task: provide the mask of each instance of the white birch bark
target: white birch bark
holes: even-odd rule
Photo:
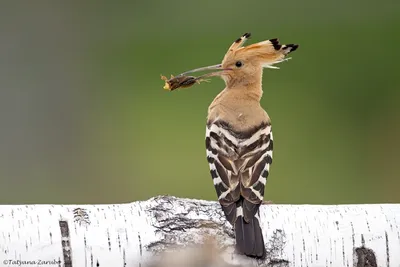
[[[174,246],[184,246],[203,243],[206,236],[214,237],[226,264],[235,264],[243,266],[307,266],[311,267],[324,266],[358,266],[379,266],[400,267],[400,204],[348,205],[263,205],[260,209],[261,224],[268,255],[265,261],[256,260],[234,253],[234,236],[232,228],[225,220],[217,202],[161,196],[146,201],[112,205],[0,205],[0,266],[58,266],[75,267],[98,266],[110,267],[117,266],[145,266],[156,254]]]

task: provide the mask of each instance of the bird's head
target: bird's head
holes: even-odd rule
[[[263,68],[270,68],[279,69],[274,65],[289,59],[285,57],[291,52],[294,51],[299,47],[295,44],[280,45],[278,39],[273,39],[267,40],[247,46],[243,46],[246,41],[250,38],[250,33],[245,33],[232,44],[229,48],[223,59],[221,64],[190,70],[180,75],[184,75],[195,72],[209,70],[213,70],[215,71],[201,76],[202,77],[221,76],[228,87],[245,86],[261,81]]]

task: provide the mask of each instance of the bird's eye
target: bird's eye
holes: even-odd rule
[[[241,61],[237,61],[235,64],[235,66],[239,68],[243,66],[243,63]]]

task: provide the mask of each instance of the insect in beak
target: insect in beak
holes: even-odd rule
[[[204,78],[223,75],[222,74],[227,70],[231,70],[229,69],[223,69],[221,64],[216,64],[218,65],[214,65],[195,69],[187,71],[178,75],[175,77],[171,75],[171,79],[167,79],[165,76],[161,76],[161,79],[165,81],[165,84],[164,89],[171,91],[172,91],[179,88],[186,88],[190,87],[196,83],[200,84],[200,82],[205,81],[210,81]],[[186,74],[190,74],[196,72],[205,71],[208,70],[217,70],[217,71],[205,74],[197,77],[193,76],[189,76]]]

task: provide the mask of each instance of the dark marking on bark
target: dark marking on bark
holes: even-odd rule
[[[162,241],[158,241],[152,242],[146,246],[147,250],[148,250],[152,251],[157,252],[165,250],[168,246],[172,246],[176,244],[175,243],[166,241],[167,240],[160,240]]]
[[[120,236],[119,232],[117,237],[119,249],[121,251],[122,246],[121,243]]]
[[[92,252],[90,257],[91,259],[91,267],[94,267],[94,261],[93,254]]]
[[[126,242],[128,242],[128,235],[127,228],[125,228],[125,234]]]
[[[386,254],[387,258],[386,261],[387,267],[390,267],[390,260],[389,247],[389,243],[387,231],[385,231],[386,247]]]
[[[365,246],[365,241],[364,236],[365,235],[361,234],[361,242],[362,246]]]
[[[101,266],[100,265],[99,261],[97,259],[96,266],[97,267]]]
[[[267,266],[270,267],[268,266],[279,267],[284,267],[289,266],[289,261],[282,259],[271,259],[268,264]]]
[[[293,244],[293,250],[292,248],[293,253],[292,257],[293,255],[293,262],[296,262],[295,253],[296,249],[295,251],[295,248]],[[294,236],[292,232],[291,236],[292,242],[294,240]]]
[[[117,213],[115,211],[115,205],[111,206],[113,207],[112,211],[113,209],[114,220],[117,220]]]
[[[85,249],[87,246],[87,242],[86,235],[84,235],[84,243]]]
[[[143,250],[142,246],[141,237],[138,231],[138,238],[139,244],[140,256],[142,256],[142,248]]]
[[[51,244],[53,244],[52,235],[51,231],[49,234],[50,238]]]
[[[354,227],[353,222],[350,222],[351,228],[351,238],[353,241],[353,250],[356,246],[356,240],[354,232]]]
[[[26,240],[25,243],[26,251],[28,251],[28,244]]]
[[[63,256],[64,266],[67,267],[72,267],[72,257],[71,252],[70,235],[68,222],[64,220],[60,220],[59,223],[60,230],[61,234],[61,241]]]
[[[280,229],[276,229],[273,233],[272,235],[267,242],[269,244],[269,248],[266,249],[267,258],[266,262],[268,262],[267,266],[280,267],[288,267],[290,262],[286,260],[281,258],[280,256],[284,254],[283,251],[286,244],[286,235],[284,231]],[[261,266],[263,266],[262,263]]]
[[[111,242],[109,230],[107,228],[107,232],[108,246],[110,252],[111,250]]]
[[[345,254],[345,244],[343,236],[342,239],[342,250],[343,262],[343,266],[344,266],[346,261]]]
[[[355,249],[356,256],[357,260],[356,266],[354,267],[377,267],[376,257],[374,251],[364,246],[363,246]]]
[[[123,250],[123,267],[127,266],[126,257],[126,253],[124,248]]]
[[[337,221],[335,221],[336,227],[339,232],[339,222]]]
[[[74,221],[80,225],[88,225],[91,223],[90,220],[89,215],[86,209],[82,208],[75,208],[74,210],[73,208]]]
[[[366,224],[369,232],[370,232],[370,226],[368,220],[366,220]]]
[[[303,237],[302,241],[303,247],[303,251],[306,251],[305,244],[305,240]]]

